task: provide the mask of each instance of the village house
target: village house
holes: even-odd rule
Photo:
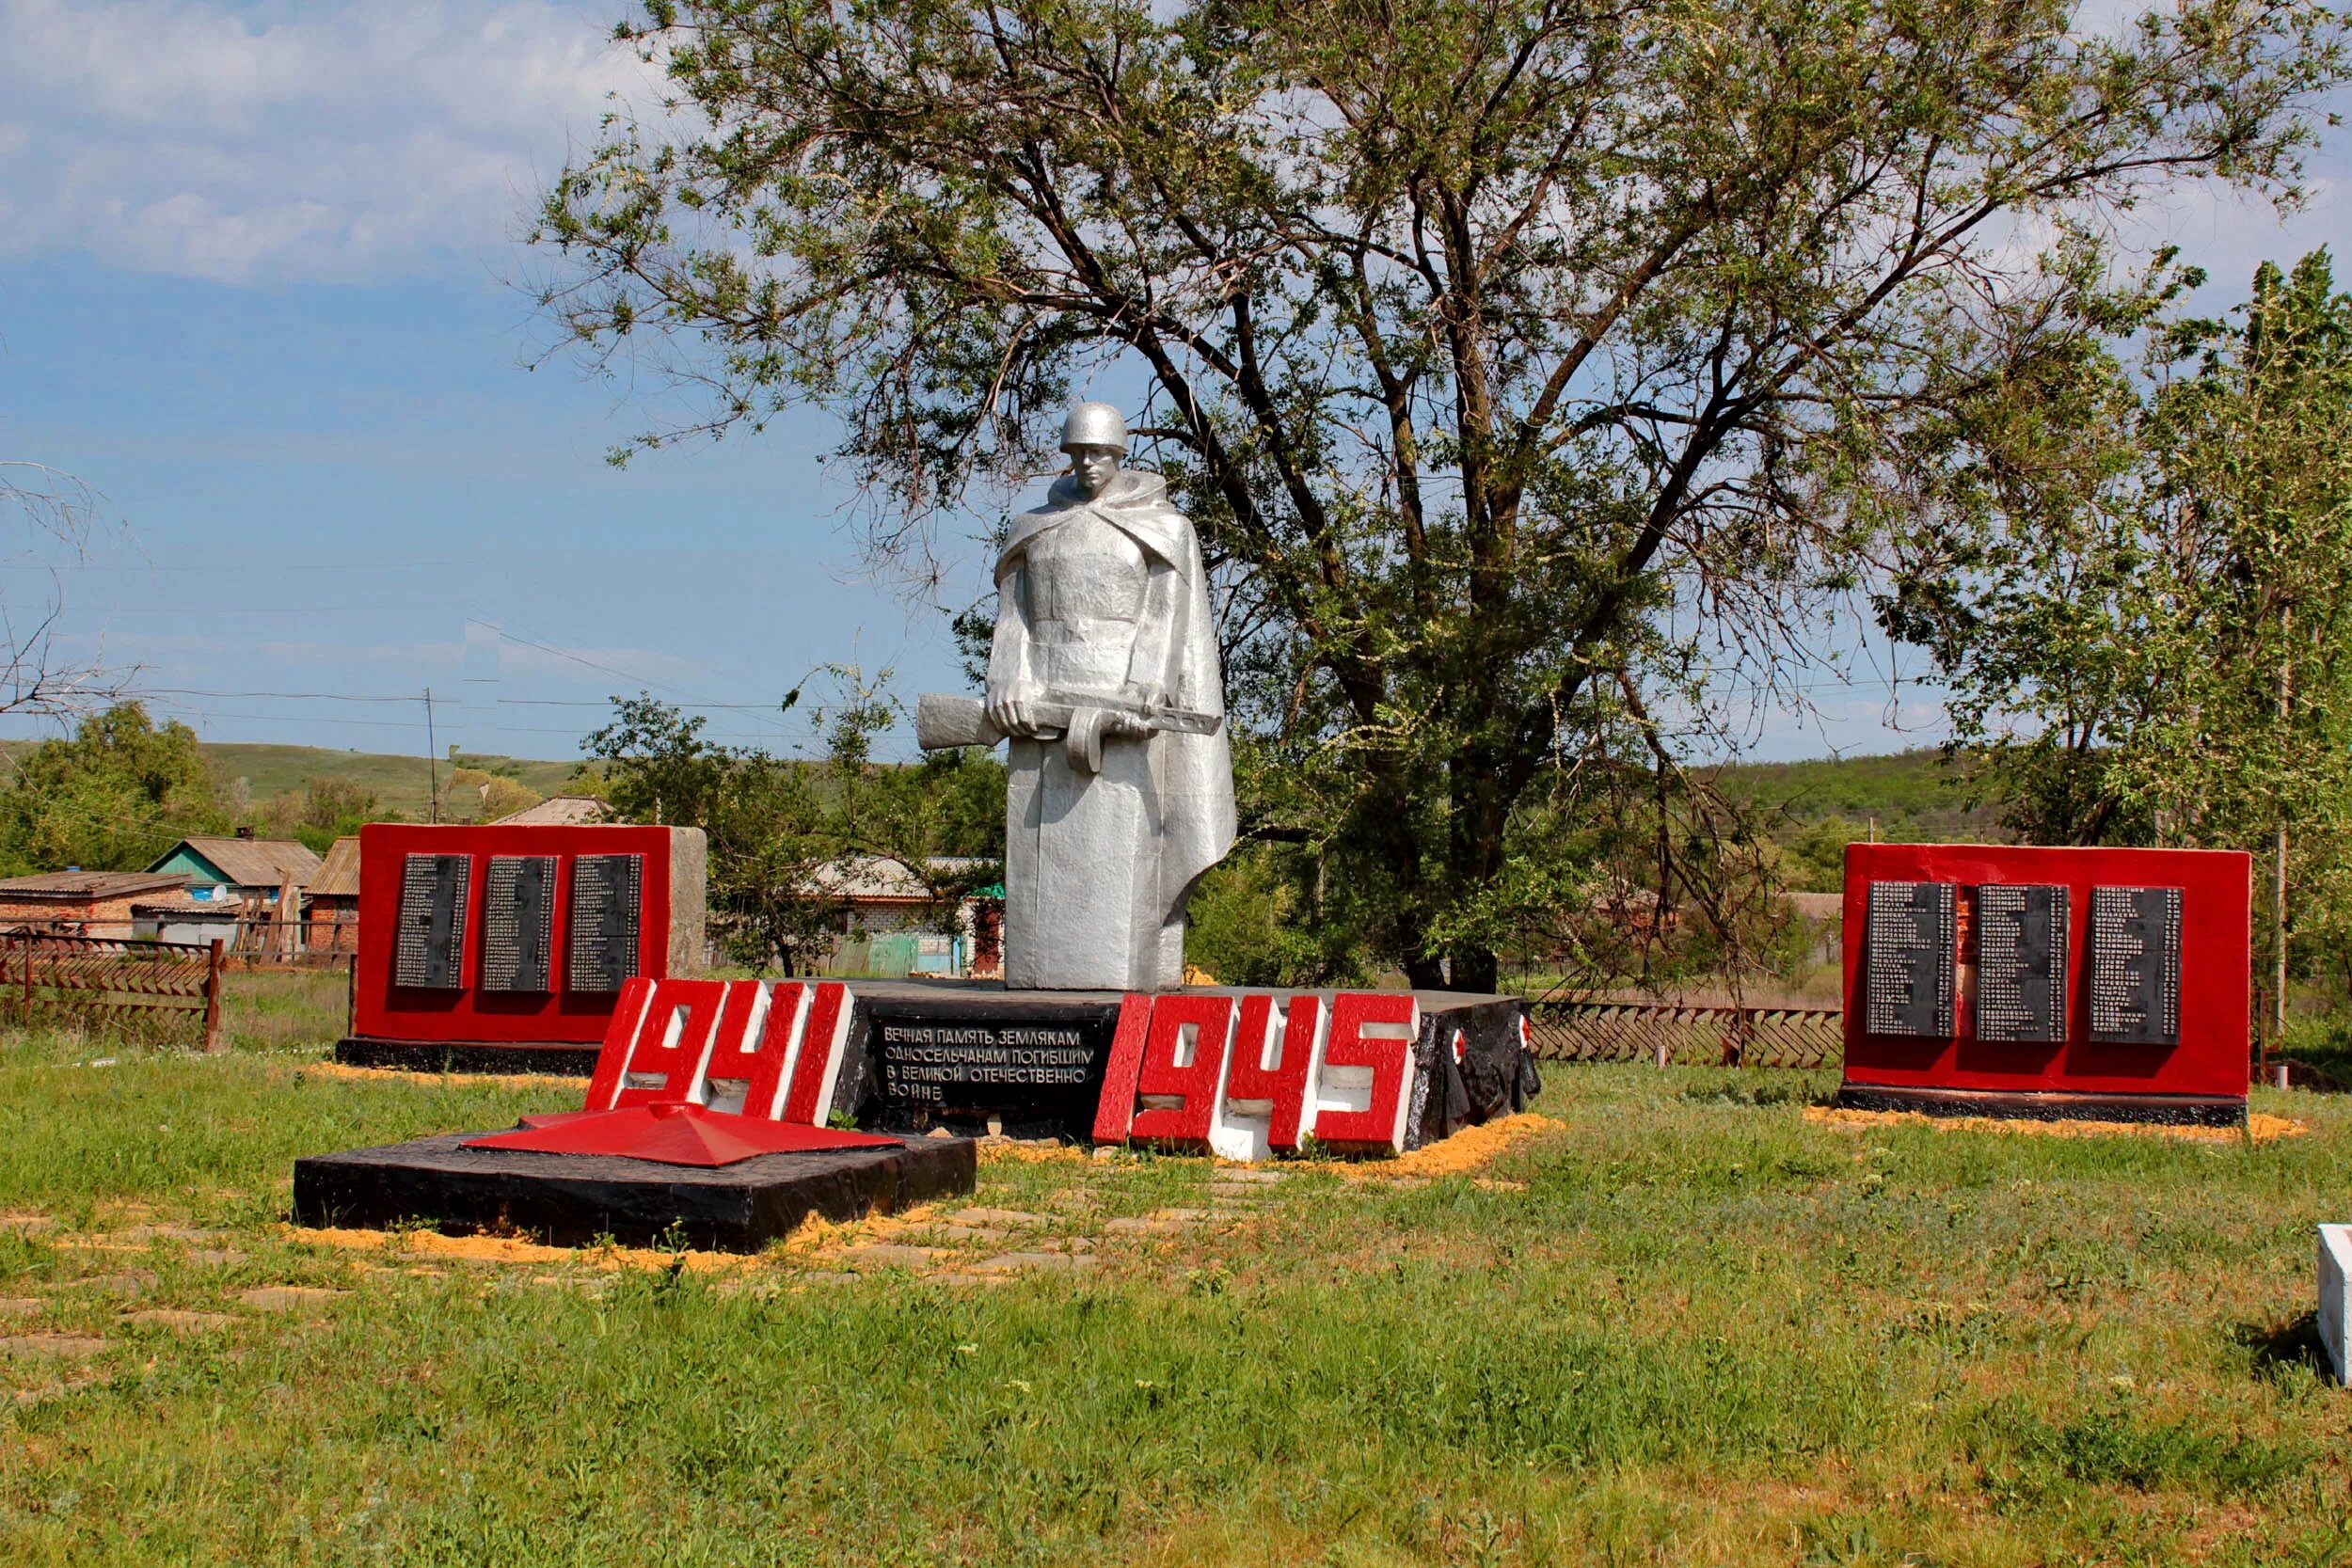
[[[223,886],[199,892],[178,890],[133,902],[133,935],[137,939],[202,945],[216,940],[232,949],[237,943],[245,903]]]
[[[273,912],[283,889],[290,881],[298,895],[308,888],[322,863],[318,855],[297,840],[258,840],[246,829],[233,837],[196,836],[183,839],[147,868],[150,873],[181,875],[192,892],[234,897],[244,902],[250,915]]]
[[[877,975],[932,974],[964,974],[975,965],[983,899],[977,893],[946,904],[937,903],[922,879],[899,861],[882,856],[851,856],[819,865],[809,877],[808,896],[840,906],[844,943],[866,943],[862,964],[854,952],[839,955],[867,974]],[[951,875],[971,870],[983,863],[964,857],[934,857],[930,863],[935,874]]]
[[[358,919],[359,864],[359,841],[355,835],[337,838],[308,884],[304,906],[305,921],[303,945],[308,952],[349,953],[357,951]]]
[[[0,928],[35,929],[100,937],[129,938],[136,934],[135,904],[185,890],[190,879],[182,873],[89,871],[68,869],[0,880]]]

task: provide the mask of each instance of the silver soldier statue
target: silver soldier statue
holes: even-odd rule
[[[1159,476],[1120,468],[1128,434],[1119,411],[1104,403],[1080,403],[1069,414],[1060,445],[1073,461],[1041,507],[1017,517],[994,569],[1000,601],[984,702],[925,696],[918,708],[918,739],[927,747],[1010,742],[1004,959],[1008,989],[1157,990],[1182,985],[1184,906],[1196,881],[1232,847],[1235,814],[1219,665],[1200,550],[1189,521],[1170,505]]]

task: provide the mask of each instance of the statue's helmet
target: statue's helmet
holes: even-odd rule
[[[1060,441],[1061,450],[1068,451],[1083,447],[1109,448],[1124,453],[1128,443],[1128,431],[1122,416],[1114,405],[1100,402],[1082,402],[1073,406],[1066,419]]]

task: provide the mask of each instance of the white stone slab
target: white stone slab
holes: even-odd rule
[[[2347,1344],[2347,1327],[2352,1325],[2352,1225],[2325,1225],[2318,1227],[2316,1329],[2339,1384],[2352,1382],[2352,1344]]]

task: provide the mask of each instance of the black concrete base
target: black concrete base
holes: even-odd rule
[[[2186,1126],[2234,1127],[2246,1124],[2248,1103],[2243,1098],[1965,1090],[1845,1085],[1836,1100],[1838,1107],[1857,1110],[1915,1112],[1933,1116],[2049,1120],[2090,1120]]]
[[[596,1044],[547,1043],[435,1042],[349,1037],[337,1042],[334,1059],[342,1065],[428,1072],[453,1071],[592,1077],[600,1047]]]
[[[974,1189],[976,1146],[962,1139],[907,1139],[901,1148],[771,1154],[715,1168],[673,1165],[626,1158],[463,1148],[477,1132],[455,1132],[396,1145],[297,1159],[294,1171],[294,1217],[299,1225],[377,1228],[420,1219],[451,1233],[484,1230],[524,1233],[550,1244],[581,1245],[607,1236],[627,1245],[668,1244],[675,1238],[699,1248],[749,1252],[787,1234],[811,1214],[843,1222]]]
[[[991,1120],[1007,1135],[1090,1140],[1122,997],[1118,991],[1009,991],[998,981],[851,981],[855,1010],[833,1109],[854,1117],[857,1127],[903,1132],[943,1128],[965,1135],[985,1132]],[[1412,1148],[1522,1107],[1542,1085],[1519,1031],[1524,1001],[1487,993],[1417,992],[1423,1022],[1414,1053],[1406,1148]],[[1242,988],[1192,988],[1186,993],[1244,994]]]

